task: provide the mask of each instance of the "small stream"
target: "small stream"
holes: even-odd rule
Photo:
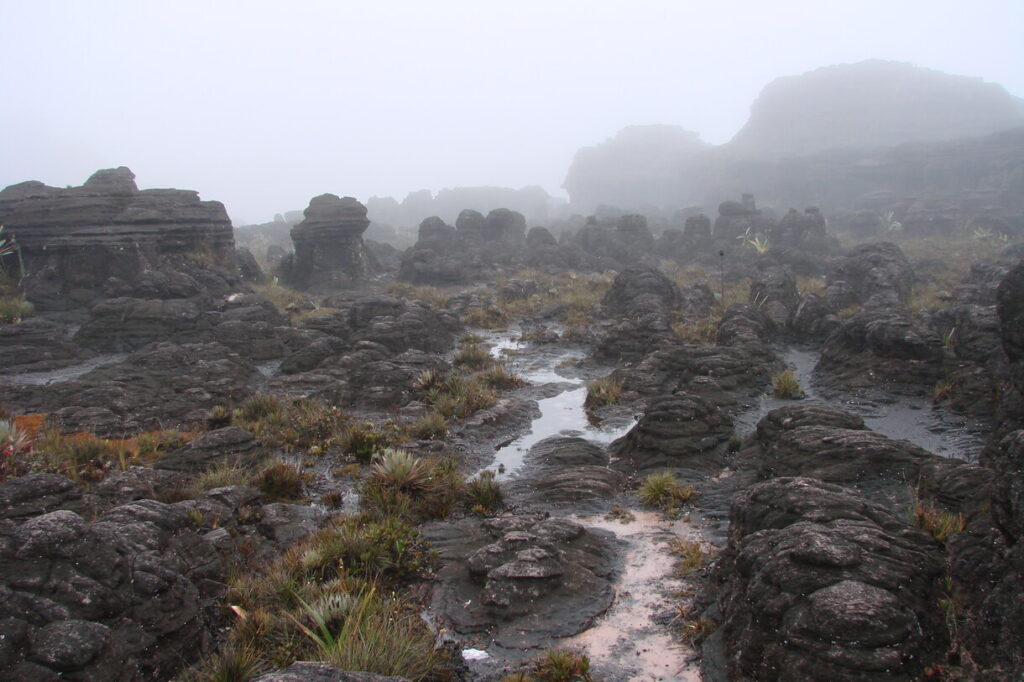
[[[518,474],[530,449],[541,440],[555,435],[579,437],[606,445],[625,434],[633,423],[617,426],[591,424],[583,407],[587,393],[586,380],[563,369],[584,358],[583,350],[567,350],[554,354],[522,354],[518,330],[512,329],[505,333],[484,335],[491,345],[492,356],[505,362],[519,377],[535,386],[547,386],[559,391],[556,395],[538,400],[539,417],[532,421],[529,432],[498,448],[493,463],[487,468],[498,471],[498,480],[506,480]]]

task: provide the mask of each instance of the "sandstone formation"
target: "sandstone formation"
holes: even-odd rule
[[[295,250],[294,260],[281,268],[285,279],[299,289],[323,291],[347,287],[367,279],[379,270],[379,264],[364,245],[362,236],[369,224],[366,215],[366,207],[352,197],[340,198],[332,194],[323,194],[312,199],[304,212],[305,219],[290,230]]]
[[[141,295],[135,290],[161,284],[153,276],[165,270],[191,272],[198,265],[230,278],[237,271],[231,223],[221,203],[213,201],[200,201],[195,191],[168,189],[137,190],[131,170],[124,167],[98,171],[79,187],[65,189],[50,187],[35,181],[20,183],[0,191],[0,223],[15,237],[21,248],[27,275],[23,282],[27,297],[40,310],[62,310],[86,305],[104,296],[104,290],[113,287],[122,291],[122,295]]]

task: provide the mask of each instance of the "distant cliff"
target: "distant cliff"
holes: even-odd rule
[[[824,68],[803,75],[778,79],[767,86],[754,104],[749,121],[730,143],[714,147],[702,146],[694,135],[672,125],[628,128],[601,146],[579,150],[564,183],[575,211],[592,212],[599,204],[668,215],[677,208],[697,205],[714,206],[725,197],[752,192],[763,205],[782,208],[818,205],[827,210],[890,209],[915,203],[918,209],[956,210],[970,218],[971,211],[1019,215],[1024,209],[1024,100],[1011,96],[999,85],[899,63],[874,60]]]

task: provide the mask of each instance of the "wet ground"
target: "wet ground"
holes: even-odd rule
[[[854,395],[828,385],[828,381],[814,371],[821,353],[813,350],[794,347],[776,348],[777,355],[796,375],[806,395],[801,401],[841,408],[863,418],[867,427],[890,438],[907,440],[937,455],[976,462],[989,428],[985,424],[954,414],[942,405],[935,406],[926,398],[888,395],[866,396]],[[754,406],[734,416],[737,432],[744,437],[752,433],[758,421],[771,410],[794,403],[789,399],[781,399],[765,394]]]

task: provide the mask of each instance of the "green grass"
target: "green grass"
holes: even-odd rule
[[[705,551],[702,545],[698,542],[680,539],[677,538],[670,543],[669,549],[671,553],[679,557],[676,572],[679,576],[685,577],[690,575],[702,568],[707,562],[709,558],[709,554]]]
[[[679,504],[690,501],[694,496],[695,492],[692,486],[681,484],[673,473],[667,472],[649,474],[644,480],[639,488],[638,495],[642,504],[648,507],[657,508],[670,512],[675,510]]]
[[[610,376],[601,378],[586,382],[587,394],[584,404],[585,409],[592,409],[617,403],[620,397],[622,389],[622,382]]]
[[[477,477],[468,481],[465,485],[465,494],[467,505],[474,509],[481,510],[488,514],[498,511],[503,508],[504,504],[503,494],[500,486],[495,477],[495,473],[490,470],[484,470]]]
[[[796,399],[804,396],[804,392],[795,373],[790,368],[772,376],[773,395],[778,398]]]

